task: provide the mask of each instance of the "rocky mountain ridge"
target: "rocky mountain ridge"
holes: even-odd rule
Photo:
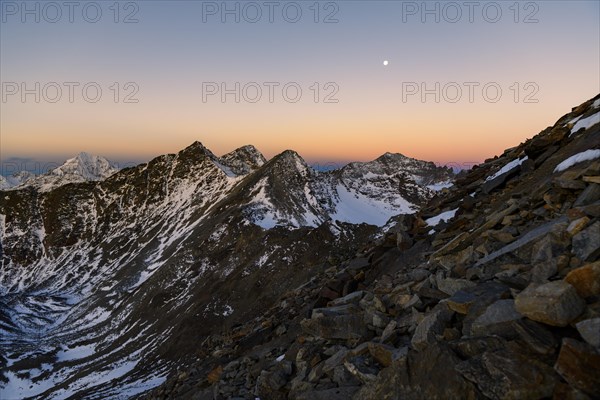
[[[157,157],[148,163],[116,172],[104,180],[68,183],[49,190],[33,185],[0,193],[0,395],[4,398],[66,398],[129,397],[159,385],[175,365],[188,365],[197,339],[246,321],[272,305],[274,300],[338,259],[347,257],[377,232],[376,226],[333,220],[328,208],[314,199],[328,200],[312,193],[328,194],[333,174],[317,174],[294,152],[285,152],[268,162],[250,145],[218,158],[198,141],[178,153]],[[69,176],[80,171],[78,162],[65,166],[57,176]],[[430,170],[443,178],[453,176],[444,168]],[[380,189],[394,191],[400,196],[403,188],[380,185]],[[266,215],[274,222],[266,228],[260,226]],[[423,188],[425,202],[434,192]],[[299,219],[312,213],[314,220]],[[340,205],[338,199],[331,197],[331,204]],[[367,201],[381,201],[376,198],[362,197]]]

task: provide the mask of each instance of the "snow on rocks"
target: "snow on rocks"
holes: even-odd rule
[[[485,180],[487,182],[492,180],[500,176],[505,173],[510,171],[516,167],[519,166],[529,158],[526,155],[525,157],[513,160],[502,167],[502,168],[492,175],[487,177]]]
[[[569,168],[579,163],[600,158],[600,149],[590,149],[574,155],[568,158],[556,166],[554,170],[555,173],[564,171]]]
[[[571,130],[570,136],[575,133],[582,129],[588,129],[597,124],[600,123],[600,111],[590,116],[582,119],[579,117],[570,122],[575,124]]]
[[[435,226],[442,222],[445,222],[453,218],[458,210],[458,208],[455,209],[443,212],[437,215],[426,220],[425,221],[428,226]]]

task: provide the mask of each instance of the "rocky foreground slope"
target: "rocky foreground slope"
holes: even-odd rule
[[[194,351],[197,362],[192,368],[178,368],[165,384],[141,397],[148,399],[285,399],[310,400],[455,399],[600,399],[600,95],[581,105],[533,138],[462,174],[454,186],[432,200],[419,214],[398,216],[388,233],[376,244],[366,244],[354,257],[319,270],[310,280],[279,298],[278,303],[253,320],[205,337],[200,336],[190,351]]]

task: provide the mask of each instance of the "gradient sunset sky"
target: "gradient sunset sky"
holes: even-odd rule
[[[273,2],[268,8],[262,0],[248,7],[245,2],[159,1],[120,2],[116,8],[113,1],[81,2],[74,8],[71,23],[68,9],[61,6],[62,17],[44,2],[2,2],[2,21],[0,27],[0,77],[3,85],[0,121],[0,155],[3,167],[20,162],[27,169],[34,170],[34,162],[59,162],[82,151],[105,156],[122,164],[142,162],[161,154],[177,152],[197,139],[219,155],[246,144],[253,144],[268,157],[292,148],[311,163],[366,161],[390,151],[441,163],[476,163],[516,145],[550,125],[572,108],[600,92],[600,1],[473,2],[472,10],[460,2],[345,1],[331,2]],[[206,90],[214,83],[232,88],[240,82],[240,103],[229,93],[223,102],[219,93],[208,97]],[[102,89],[102,98],[94,104],[83,99],[82,86],[92,81]],[[283,85],[294,82],[303,92],[297,103],[284,100]],[[440,99],[437,103],[434,95],[407,95],[406,89],[434,88],[440,83]],[[16,87],[33,89],[40,82],[40,103],[36,103],[34,94],[13,93]],[[250,82],[255,82],[262,88],[262,99],[252,104],[256,91]],[[72,103],[65,82],[77,82]],[[265,82],[277,82],[272,103]],[[51,81],[62,87],[62,97],[54,104],[56,93]],[[123,101],[138,87],[135,104]],[[240,11],[238,24],[235,14],[223,14],[224,8]],[[465,82],[475,83],[472,102]],[[497,102],[492,102],[497,86],[503,91]],[[337,103],[325,102],[329,93]],[[488,83],[487,100],[482,90]],[[286,94],[295,97],[293,86]],[[458,86],[463,96],[456,99]]]

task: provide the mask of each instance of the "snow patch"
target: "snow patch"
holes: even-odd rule
[[[453,218],[458,210],[458,208],[452,210],[444,212],[438,215],[428,219],[425,221],[428,226],[435,226],[439,224],[441,222],[445,222]]]
[[[600,123],[600,112],[597,113],[592,115],[586,118],[576,121],[578,122],[572,127],[570,135],[571,135],[575,133],[581,129],[586,129],[586,130],[599,123]]]
[[[230,315],[234,312],[234,310],[230,305],[226,304],[224,307],[224,310],[221,315],[226,317]]]
[[[490,181],[520,165],[528,159],[527,155],[524,158],[520,159],[516,159],[510,162],[505,165],[498,171],[494,174],[486,178],[486,182]]]
[[[434,191],[440,191],[446,188],[452,187],[454,183],[451,181],[445,181],[447,182],[442,182],[434,184],[428,185],[426,187]]]
[[[95,353],[95,345],[82,345],[84,346],[79,346],[72,348],[65,347],[60,351],[56,355],[58,361],[66,361],[85,358],[90,356]]]
[[[565,160],[556,166],[554,172],[561,172],[579,163],[586,161],[593,160],[600,157],[600,149],[591,149],[574,155]]]

